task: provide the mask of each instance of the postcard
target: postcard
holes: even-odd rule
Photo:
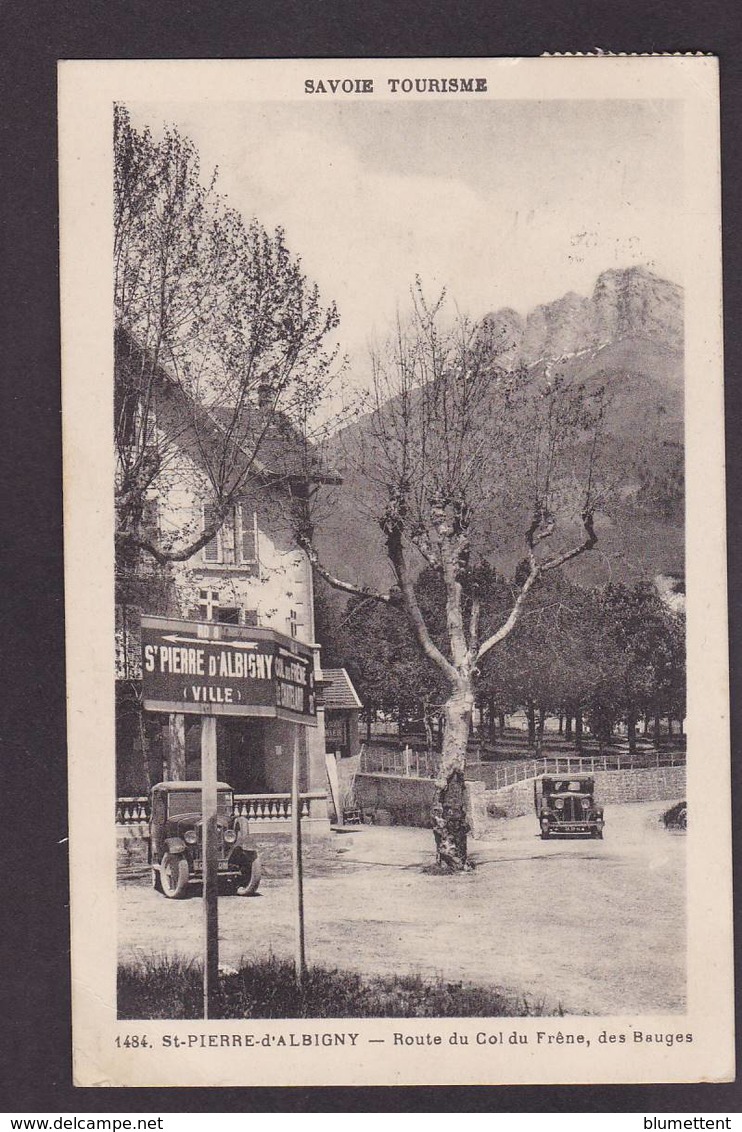
[[[713,57],[599,57],[523,59],[64,61],[59,66],[62,333],[74,1076],[80,1086],[647,1083],[733,1080],[734,1058],[718,76]]]

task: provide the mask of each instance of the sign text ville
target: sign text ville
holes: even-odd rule
[[[307,645],[269,629],[227,625],[211,622],[185,621],[143,616],[141,631],[143,697],[145,710],[202,714],[242,715],[280,718],[313,724],[316,713],[313,653]]]

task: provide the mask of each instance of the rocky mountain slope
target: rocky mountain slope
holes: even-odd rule
[[[680,352],[683,347],[683,313],[681,288],[654,275],[646,269],[637,267],[623,270],[609,270],[599,276],[591,296],[586,297],[570,292],[553,302],[538,306],[523,319],[517,312],[509,308],[490,313],[484,317],[503,342],[510,360],[532,365],[545,359],[555,359],[629,339],[649,340]]]

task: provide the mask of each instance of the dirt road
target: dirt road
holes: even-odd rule
[[[685,836],[666,832],[657,819],[668,802],[607,807],[605,840],[541,841],[533,816],[503,822],[494,841],[470,843],[477,870],[463,876],[441,877],[423,874],[420,867],[433,859],[431,835],[425,830],[363,826],[356,832],[337,835],[344,868],[305,882],[307,962],[375,973],[414,972],[499,987],[574,1013],[638,1015],[683,1010],[685,991]],[[120,958],[128,962],[146,953],[201,956],[201,905],[198,888],[188,900],[168,901],[144,884],[122,886],[119,891]],[[265,879],[257,898],[229,896],[220,900],[220,960],[236,966],[242,956],[293,955],[291,881]]]

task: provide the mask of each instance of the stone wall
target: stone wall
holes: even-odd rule
[[[604,805],[666,800],[670,802],[684,799],[686,792],[685,767],[660,767],[660,768],[594,772],[596,798]],[[486,837],[487,833],[501,819],[533,814],[534,800],[533,778],[496,790],[486,790],[483,783],[469,782],[471,821],[474,837]]]
[[[358,773],[354,782],[354,793],[365,814],[378,824],[392,824],[429,828],[434,794],[434,784],[432,779]]]
[[[264,876],[268,878],[290,876],[292,872],[292,840],[290,822],[278,827],[256,824],[251,832],[261,855]],[[134,826],[117,826],[117,874],[120,879],[141,879],[149,876],[148,855],[148,828],[144,822]],[[339,848],[339,842],[326,832],[329,828],[327,821],[314,822],[310,819],[302,819],[302,857],[306,875],[313,876],[336,860]]]
[[[368,818],[380,824],[395,824],[428,828],[434,793],[433,781],[429,779],[359,773],[354,780],[354,794]],[[594,772],[596,794],[602,804],[614,804],[661,800],[676,801],[685,797],[685,767],[667,767],[661,768]],[[474,837],[483,837],[499,819],[523,816],[533,812],[534,800],[533,778],[496,790],[487,790],[483,782],[467,781],[469,819]]]

